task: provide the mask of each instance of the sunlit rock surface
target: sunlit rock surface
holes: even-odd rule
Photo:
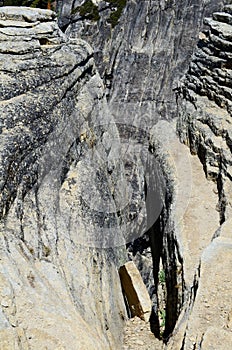
[[[117,248],[124,240],[118,224],[115,207],[121,204],[124,178],[118,158],[119,150],[118,132],[113,119],[107,111],[102,82],[95,68],[90,46],[82,40],[68,40],[58,27],[53,12],[35,9],[4,7],[0,9],[0,111],[0,164],[0,200],[1,232],[0,295],[1,299],[0,336],[1,349],[97,349],[120,348],[122,340],[121,335],[125,315],[124,304],[117,269],[124,260],[123,249]],[[113,168],[106,182],[107,164]],[[118,189],[113,197],[111,187]],[[110,225],[118,228],[110,230]]]

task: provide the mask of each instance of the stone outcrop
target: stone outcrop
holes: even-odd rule
[[[231,220],[227,220],[220,228],[220,237],[215,238],[203,252],[199,269],[199,274],[197,284],[197,288],[193,304],[187,312],[188,318],[184,311],[180,317],[173,335],[168,344],[167,348],[173,350],[198,348],[203,350],[212,349],[214,350],[219,349],[221,350],[229,348],[232,340],[231,309],[231,287],[229,283],[231,279],[231,263],[232,251],[231,228]]]
[[[232,162],[231,149],[231,68],[231,61],[232,5],[227,5],[222,12],[215,12],[212,18],[205,18],[205,24],[208,28],[201,33],[199,42],[187,73],[180,83],[177,93],[179,112],[179,117],[177,128],[181,141],[190,147],[191,153],[197,155],[201,162],[207,179],[213,181],[216,187],[214,191],[218,197],[217,209],[220,219],[221,226],[212,237],[212,241],[203,251],[196,280],[196,289],[193,302],[188,312],[188,321],[184,323],[185,313],[180,317],[176,329],[176,333],[170,343],[170,349],[188,349],[192,348],[207,349],[225,349],[231,346],[231,325],[230,321],[231,307],[231,287],[228,283],[231,277],[230,267],[232,254],[231,225],[231,179],[230,170]],[[208,226],[209,219],[208,215],[205,219]],[[181,333],[183,338],[182,343],[178,342],[181,337]]]
[[[230,19],[232,15],[232,8],[229,4],[221,13],[214,13],[213,18],[206,18],[205,22],[210,28],[202,34],[195,55],[194,55],[187,74],[182,82],[179,90],[184,98],[180,101],[180,115],[178,129],[179,134],[182,141],[190,146],[191,152],[198,155],[202,163],[207,178],[211,179],[217,183],[219,200],[218,209],[220,213],[221,223],[231,216],[231,170],[232,161],[231,152],[231,111],[232,106],[231,87],[231,53],[230,42],[232,27],[230,23]]]
[[[181,186],[182,176],[175,182],[175,165],[170,164],[162,145],[169,140],[158,136],[154,129],[159,129],[159,119],[170,119],[177,115],[176,92],[180,87],[179,81],[187,69],[203,23],[203,18],[215,11],[221,10],[228,1],[156,1],[127,1],[116,26],[112,27],[109,19],[112,9],[107,1],[101,1],[97,3],[100,18],[91,19],[81,15],[80,11],[70,13],[76,5],[80,6],[83,2],[69,2],[60,18],[60,22],[67,34],[72,38],[80,36],[89,42],[94,48],[94,56],[101,76],[106,84],[109,106],[119,127],[121,142],[125,142],[127,153],[131,163],[140,165],[140,174],[132,164],[130,171],[142,188],[141,177],[146,176],[148,192],[155,191],[155,187],[161,188],[160,202],[163,209],[156,215],[153,196],[147,199],[147,234],[128,247],[130,257],[135,261],[141,272],[153,301],[152,323],[154,333],[159,336],[161,330],[157,320],[160,301],[158,296],[159,272],[161,259],[166,278],[166,330],[162,336],[169,337],[174,328],[183,304],[186,300],[193,299],[197,286],[199,262],[203,251],[211,241],[219,222],[217,212],[214,205],[218,189],[205,187],[211,192],[202,191],[201,202],[203,206],[200,211],[195,195],[201,195],[199,191],[195,192],[191,199],[192,208],[188,210],[182,224],[185,230],[176,225],[176,194]],[[195,157],[190,166],[194,168],[194,181],[196,189],[200,187],[197,179],[204,179]],[[156,168],[160,169],[164,182],[159,182],[159,176],[150,165],[157,159]],[[160,125],[160,135],[166,134],[170,126]],[[208,215],[212,220],[207,229],[203,215]],[[168,142],[168,146],[178,148],[178,141]],[[144,228],[134,225],[137,231],[145,232]],[[180,125],[180,133],[184,133],[184,126]],[[210,206],[203,202],[212,201]],[[148,163],[144,161],[148,153]],[[168,148],[167,153],[171,152],[172,148]],[[190,199],[183,195],[187,202]],[[186,167],[183,163],[179,167]],[[178,158],[173,157],[178,163]],[[64,17],[66,22],[62,24]],[[198,236],[201,231],[202,237]],[[140,133],[140,137],[135,136]],[[128,139],[130,144],[128,149]]]
[[[59,29],[53,12],[26,8],[2,7],[0,11],[0,131],[0,216],[1,220],[0,237],[1,256],[0,261],[0,349],[96,349],[121,348],[123,323],[125,310],[117,268],[126,260],[123,248],[117,248],[121,233],[115,212],[121,201],[119,193],[123,190],[124,176],[117,156],[120,151],[117,129],[113,119],[107,111],[102,82],[95,68],[92,50],[86,42],[78,39],[68,39]],[[104,181],[106,169],[111,166],[109,181]],[[112,197],[112,187],[117,190]],[[118,234],[114,236],[113,227]]]
[[[128,254],[138,266],[152,300],[151,329],[156,336],[165,340],[167,349],[216,348],[231,342],[230,278],[231,242],[229,231],[231,204],[231,139],[230,130],[231,102],[230,87],[231,53],[231,5],[207,20],[199,42],[186,77],[179,81],[190,61],[204,16],[222,8],[228,1],[164,1],[160,0],[142,1],[71,1],[57,1],[60,12],[59,22],[63,32],[59,29],[53,12],[23,8],[0,8],[0,138],[0,239],[1,253],[0,276],[1,295],[0,328],[0,344],[3,349],[68,349],[114,349],[122,349],[122,330],[126,313],[117,269],[128,260]],[[173,127],[175,123],[163,121],[176,116],[179,112],[178,131],[181,141],[190,146],[193,155],[188,155],[188,148],[178,142]],[[201,159],[208,182],[196,155]],[[156,344],[160,349],[166,346],[157,340]]]
[[[123,113],[126,119],[131,113],[129,105],[136,104],[138,112],[146,121],[151,128],[156,121],[161,118],[170,119],[176,114],[175,94],[173,90],[187,68],[193,51],[204,16],[210,14],[214,11],[219,10],[227,1],[215,0],[208,1],[196,0],[192,1],[184,0],[173,0],[169,1],[159,0],[144,1],[136,0],[113,0],[96,2],[99,15],[99,19],[81,15],[80,11],[73,11],[81,4],[87,2],[70,0],[61,2],[60,19],[60,25],[66,28],[66,33],[72,37],[80,37],[89,42],[94,49],[94,57],[101,76],[108,87],[108,98],[111,102],[112,108],[118,118]],[[124,6],[118,19],[118,23],[113,27],[109,17],[123,4]],[[152,121],[148,120],[147,109],[152,108]],[[117,107],[123,100],[124,106]]]
[[[221,227],[220,237],[214,239],[204,252],[201,261],[199,285],[193,309],[188,322],[188,327],[183,342],[184,348],[188,349],[194,346],[199,346],[202,350],[213,349],[225,349],[229,348],[232,340],[232,329],[230,321],[230,317],[232,309],[232,305],[231,288],[229,284],[231,277],[232,248],[231,229],[231,220]]]

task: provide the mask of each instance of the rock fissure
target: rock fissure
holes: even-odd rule
[[[231,87],[231,5],[207,19],[194,54],[191,58],[205,11],[208,17],[213,10],[220,10],[225,1],[157,1],[73,1],[57,1],[61,11],[59,21],[65,33],[59,30],[53,12],[23,8],[0,8],[0,17],[3,22],[0,35],[1,95],[1,132],[0,157],[1,247],[0,283],[4,288],[0,290],[1,304],[0,319],[0,345],[9,349],[29,348],[70,349],[156,349],[221,349],[221,344],[227,348],[231,342],[230,327],[230,296],[224,291],[230,281],[231,251],[230,223],[231,201],[231,132],[230,123],[232,100]],[[119,266],[128,266],[127,260],[132,260],[139,270],[152,302],[146,310],[138,303],[144,286],[137,270],[133,270],[141,283],[132,302],[128,294],[124,303],[118,272]],[[147,320],[151,311],[150,322],[145,322],[135,317],[126,322],[124,345],[122,334],[128,307],[130,316],[138,315]],[[180,144],[175,134],[176,119],[170,121],[178,113],[177,129],[179,137],[191,150]],[[81,7],[81,18],[70,12]],[[107,90],[103,85],[100,74],[107,84]],[[82,39],[93,45],[93,51]],[[133,277],[126,280],[131,286]],[[180,79],[190,63],[187,73]],[[109,8],[103,7],[110,2]]]
[[[153,303],[150,324],[151,330],[158,339],[162,338],[164,342],[168,342],[169,338],[173,331],[175,326],[184,301],[185,285],[184,279],[183,262],[179,248],[179,245],[172,227],[171,218],[171,212],[170,207],[173,201],[172,196],[172,180],[167,186],[168,190],[163,204],[164,206],[159,218],[154,220],[152,216],[156,213],[151,214],[153,210],[151,201],[151,206],[149,209],[149,202],[147,207],[148,217],[148,222],[156,221],[144,236],[135,240],[132,244],[128,245],[129,256],[135,261],[139,269],[150,294]],[[154,147],[150,144],[149,148],[153,155],[157,152]],[[143,266],[143,261],[150,261],[150,265]],[[148,188],[152,185],[149,183]],[[156,198],[152,198],[154,202]]]

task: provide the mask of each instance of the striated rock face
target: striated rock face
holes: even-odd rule
[[[95,68],[92,51],[89,45],[81,40],[70,40],[58,29],[54,12],[24,8],[4,7],[0,9],[0,131],[0,213],[1,223],[0,245],[1,249],[0,278],[0,349],[96,349],[121,348],[121,335],[125,311],[117,269],[124,260],[124,250],[117,248],[123,241],[114,208],[121,203],[124,177],[118,157],[120,150],[117,128],[106,107],[102,82]],[[104,181],[108,165],[111,169],[108,181]],[[112,187],[116,189],[116,194],[112,196]]]
[[[212,239],[219,224],[218,214],[215,209],[217,198],[217,188],[208,184],[204,179],[204,175],[196,157],[192,157],[187,168],[180,156],[186,156],[187,150],[179,149],[178,141],[169,132],[172,124],[157,123],[161,119],[171,119],[177,116],[176,96],[174,90],[179,91],[179,81],[188,67],[205,16],[221,9],[228,1],[164,1],[153,0],[149,1],[127,1],[115,27],[110,21],[110,15],[114,11],[111,5],[114,1],[96,1],[99,18],[85,14],[77,7],[86,2],[76,1],[63,4],[60,20],[60,24],[70,38],[81,36],[94,47],[94,56],[101,76],[106,84],[109,106],[117,123],[122,143],[126,144],[127,156],[130,160],[129,170],[141,185],[141,178],[146,177],[148,191],[155,191],[159,175],[154,169],[160,167],[164,183],[158,181],[158,185],[161,189],[161,200],[163,208],[158,216],[154,208],[157,204],[153,195],[146,199],[147,207],[148,233],[128,247],[129,256],[135,261],[141,272],[153,301],[153,311],[151,321],[154,333],[159,337],[161,320],[157,320],[161,305],[164,304],[162,311],[166,310],[166,324],[163,335],[167,339],[174,329],[184,303],[188,303],[192,306],[198,286],[200,268],[199,263],[202,253]],[[159,296],[159,271],[161,267],[165,274],[165,286],[162,297]],[[188,197],[182,192],[183,198],[177,195],[184,186],[187,188]],[[181,349],[184,333],[178,333]],[[181,125],[178,132],[184,133],[185,127]],[[175,164],[169,162],[170,154]],[[186,203],[190,203],[186,212],[182,209],[187,207]],[[139,164],[139,171],[132,165]],[[205,217],[209,218],[210,223],[205,223]],[[188,318],[189,308],[184,317]],[[176,212],[180,219],[176,222]],[[193,169],[193,178],[189,175]],[[188,189],[193,186],[193,193]],[[185,172],[181,169],[186,167]],[[153,266],[153,277],[151,270]],[[138,230],[138,225],[134,228]]]
[[[220,8],[229,1],[161,1],[72,0],[57,2],[60,13],[59,22],[63,32],[59,29],[53,12],[24,8],[0,7],[0,220],[1,263],[0,268],[0,344],[2,349],[122,349],[122,329],[126,313],[117,269],[129,259],[134,260],[141,273],[152,300],[151,329],[156,336],[165,340],[167,349],[225,349],[231,342],[231,291],[229,286],[231,254],[230,223],[231,139],[230,130],[231,98],[230,93],[231,5],[205,22],[211,29],[202,31],[198,46],[187,74],[183,80],[179,81],[189,63],[204,15]],[[177,115],[177,106],[179,115],[178,130],[181,141],[190,146],[193,155],[189,154],[187,147],[180,144],[175,134],[175,122],[163,121]],[[215,181],[207,181],[197,156],[201,159],[206,176]],[[163,342],[154,341],[161,350]]]
[[[80,11],[73,11],[85,1],[63,1],[59,25],[70,24],[66,32],[73,37],[78,36],[88,41],[94,48],[94,55],[99,71],[109,90],[108,92],[113,112],[120,102],[137,104],[143,102],[142,107],[138,106],[141,115],[146,114],[146,108],[151,108],[153,117],[150,128],[158,118],[171,119],[176,113],[175,95],[173,89],[187,68],[191,56],[198,37],[198,33],[205,15],[221,8],[225,1],[177,0],[168,1],[160,0],[142,1],[138,0],[134,1],[110,0],[108,1],[96,1],[99,15],[99,19],[86,16]],[[114,27],[110,20],[111,13],[116,13],[122,2],[124,5],[117,23]],[[128,106],[122,110],[126,116],[130,116],[131,112],[127,112]],[[120,109],[118,116],[122,113]]]
[[[232,300],[231,287],[228,282],[231,278],[230,268],[232,252],[231,225],[231,167],[232,163],[231,148],[231,127],[232,97],[231,65],[232,5],[227,5],[222,12],[215,12],[212,18],[206,18],[205,23],[208,29],[201,33],[199,42],[188,71],[179,86],[178,95],[179,118],[177,128],[181,141],[190,147],[192,154],[198,155],[207,178],[215,183],[218,202],[216,209],[219,213],[221,226],[212,237],[212,241],[203,252],[200,263],[194,300],[187,314],[190,310],[188,320],[184,323],[184,314],[176,328],[177,332],[170,343],[171,349],[188,349],[192,348],[209,349],[225,349],[231,346],[231,325],[230,320]],[[178,343],[181,332],[183,336],[183,341]],[[207,215],[205,219],[207,226],[210,219]]]
[[[187,74],[183,81],[180,90],[183,97],[180,102],[180,116],[178,128],[181,140],[190,146],[191,152],[198,155],[203,165],[206,176],[217,183],[219,199],[218,210],[220,211],[221,223],[231,216],[231,205],[230,201],[231,195],[231,167],[232,163],[231,150],[231,116],[232,106],[231,83],[231,39],[232,25],[231,27],[232,6],[227,5],[224,9],[224,12],[214,13],[213,18],[206,18],[205,22],[210,29],[201,34],[201,39],[198,44],[198,48],[194,56]]]

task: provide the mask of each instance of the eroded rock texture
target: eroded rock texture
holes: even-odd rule
[[[197,154],[202,164],[206,177],[214,182],[217,187],[218,203],[216,208],[219,213],[221,226],[213,236],[211,244],[204,250],[199,267],[198,286],[185,331],[181,349],[197,348],[204,349],[225,349],[231,345],[231,329],[230,318],[232,301],[231,294],[231,287],[228,283],[231,274],[229,266],[231,262],[232,251],[231,228],[231,166],[232,162],[231,149],[231,62],[232,5],[227,5],[222,12],[215,12],[212,18],[205,18],[205,24],[209,27],[202,34],[188,71],[180,86],[178,95],[179,107],[179,119],[177,128],[181,140],[189,146],[192,154]],[[205,217],[206,223],[209,218]]]
[[[180,79],[186,71],[199,36],[199,32],[202,28],[204,17],[222,9],[224,5],[231,1],[154,1],[127,1],[116,26],[112,26],[110,15],[113,11],[112,1],[94,1],[99,11],[99,18],[88,18],[75,9],[85,2],[74,1],[63,7],[63,14],[60,19],[61,25],[70,37],[75,37],[80,35],[94,47],[94,56],[100,73],[106,85],[109,104],[111,110],[118,125],[122,143],[126,143],[127,155],[133,164],[140,164],[140,173],[130,164],[130,172],[138,179],[145,175],[149,191],[154,190],[153,180],[160,176],[151,168],[155,159],[161,167],[164,183],[159,182],[162,188],[161,202],[164,208],[158,218],[154,209],[154,197],[147,200],[148,234],[128,247],[130,258],[135,260],[143,276],[153,300],[152,328],[159,337],[161,320],[158,320],[159,311],[166,310],[166,324],[163,335],[167,339],[172,332],[184,304],[189,302],[190,306],[184,315],[186,319],[195,299],[199,282],[200,261],[202,253],[213,237],[220,221],[223,222],[224,195],[220,196],[219,208],[221,219],[215,209],[217,200],[216,192],[222,187],[219,179],[219,189],[204,182],[203,172],[196,159],[190,156],[190,163],[187,167],[180,159],[182,155],[186,157],[186,151],[179,149],[178,143],[169,132],[171,124],[157,123],[161,119],[170,119],[177,116],[176,92],[180,89]],[[166,277],[163,297],[159,297],[159,271],[162,267]],[[191,138],[204,138],[203,130],[194,129]],[[134,139],[138,144],[138,132],[142,141],[141,152],[139,156],[137,143],[133,149]],[[183,199],[177,194],[184,185],[187,190],[188,197],[182,191]],[[178,333],[179,341],[177,347],[181,348],[184,333]],[[179,133],[184,134],[185,127],[183,122],[179,127]],[[177,220],[175,215],[182,212],[183,219]],[[214,67],[214,60],[211,66],[206,62],[206,68],[210,69]],[[183,207],[187,207],[187,202],[191,208],[184,213]],[[175,163],[169,162],[170,154]],[[146,164],[142,160],[149,155]],[[193,193],[189,193],[190,187],[194,188]],[[192,82],[193,89],[198,85]],[[201,151],[199,147],[199,154],[201,160]],[[226,187],[230,189],[230,181]],[[150,269],[153,265],[153,275]],[[210,222],[206,223],[205,216]],[[130,146],[128,151],[128,138]],[[218,96],[219,90],[214,95]],[[212,84],[208,90],[212,90]]]
[[[90,46],[82,40],[68,40],[58,27],[53,12],[24,8],[2,7],[0,11],[0,65],[1,69],[0,136],[1,158],[0,197],[1,235],[0,294],[1,298],[0,329],[0,349],[99,349],[120,348],[124,314],[124,304],[117,270],[123,260],[123,250],[117,249],[118,243],[117,239],[121,239],[115,208],[121,201],[119,193],[124,192],[123,172],[120,168],[118,133],[114,122],[106,108],[102,81],[96,71]],[[112,168],[107,174],[107,166]],[[113,189],[117,192],[112,196]]]
[[[93,1],[97,6],[100,18],[89,18],[79,11],[75,11],[83,1],[63,1],[60,20],[61,25],[70,23],[67,32],[72,36],[80,36],[89,42],[94,48],[94,56],[101,75],[109,89],[109,98],[113,104],[112,111],[122,101],[127,104],[142,102],[148,108],[152,108],[152,126],[157,118],[171,119],[176,113],[175,95],[173,89],[188,66],[189,61],[198,37],[199,29],[205,15],[221,8],[225,1],[177,0],[167,1],[161,0],[131,1],[110,0],[108,1]],[[110,22],[110,15],[116,12],[123,2],[122,10],[115,26]],[[128,107],[124,107],[123,114],[130,116],[131,112],[127,113]],[[146,113],[140,106],[136,106],[141,109],[141,115]]]
[[[21,8],[0,8],[0,17],[1,112],[0,173],[1,260],[0,281],[1,290],[0,339],[2,349],[121,349],[123,321],[126,314],[117,270],[126,260],[133,259],[141,273],[153,302],[151,328],[156,336],[165,340],[168,349],[226,349],[231,342],[231,292],[229,288],[231,256],[230,219],[231,144],[230,125],[231,104],[230,87],[231,5],[205,22],[211,27],[200,34],[200,41],[186,77],[179,81],[188,66],[205,14],[220,10],[227,1],[154,1],[71,1],[56,1],[60,12],[59,22],[63,32],[59,29],[53,12]],[[177,115],[177,106],[179,115],[178,131],[181,141],[190,146],[192,153],[199,156],[207,176],[212,182],[207,181],[198,158],[189,154],[187,147],[179,143],[175,134],[175,122],[166,121]],[[156,343],[163,349],[163,342]]]
[[[217,182],[219,197],[219,209],[221,217],[221,223],[231,215],[230,193],[231,181],[231,107],[232,100],[231,93],[231,24],[230,20],[232,12],[232,7],[228,5],[221,13],[214,13],[213,18],[206,18],[205,23],[209,26],[209,30],[202,33],[201,39],[198,44],[198,49],[195,54],[181,89],[185,98],[182,107],[179,129],[181,139],[190,146],[192,153],[198,154],[203,166],[207,177]]]

